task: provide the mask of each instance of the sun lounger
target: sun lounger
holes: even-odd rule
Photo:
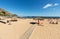
[[[2,21],[0,21],[2,23],[6,24],[6,22]]]
[[[30,24],[37,24],[37,22],[30,22]]]
[[[18,20],[9,20],[14,22]]]

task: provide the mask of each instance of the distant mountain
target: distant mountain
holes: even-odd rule
[[[50,18],[60,18],[60,17],[56,16],[24,16],[21,18],[47,18],[45,19]]]
[[[18,16],[15,14],[13,14],[1,8],[0,9],[0,16]]]

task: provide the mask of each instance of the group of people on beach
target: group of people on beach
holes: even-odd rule
[[[49,19],[48,22],[49,20],[49,24],[58,24],[58,19]]]
[[[48,23],[51,24],[58,24],[58,19],[48,19]],[[38,18],[38,25],[44,26],[44,20],[39,20]]]

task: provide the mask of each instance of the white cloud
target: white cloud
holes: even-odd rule
[[[58,6],[60,4],[56,3],[55,2],[54,6]]]
[[[46,8],[54,6],[58,6],[60,4],[56,3],[54,4],[47,4],[42,8]]]
[[[53,6],[52,4],[47,4],[42,8],[47,8]]]

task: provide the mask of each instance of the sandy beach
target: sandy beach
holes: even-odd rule
[[[60,39],[60,0],[0,0],[0,39]]]
[[[37,20],[29,19],[18,19],[18,21],[16,22],[11,22],[11,25],[0,23],[0,39],[60,39],[60,22],[57,24],[49,24],[47,20],[44,20],[44,26],[41,26],[36,24],[32,25],[34,24],[30,24],[30,22],[37,22]]]

